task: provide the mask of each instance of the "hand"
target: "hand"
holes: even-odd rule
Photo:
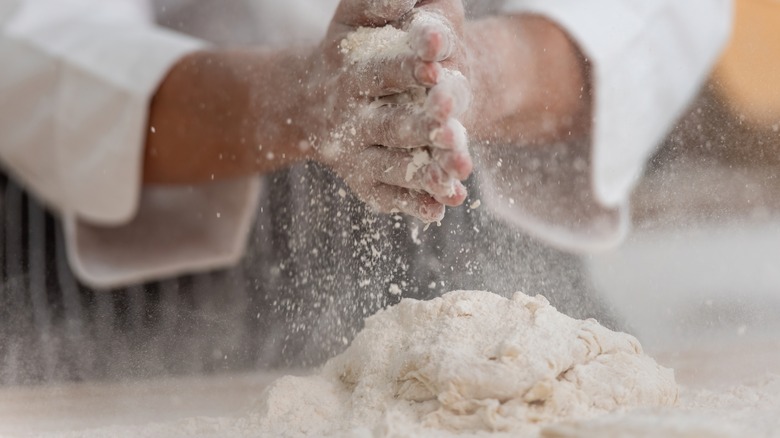
[[[451,117],[462,118],[471,106],[471,89],[469,77],[468,56],[463,36],[466,18],[462,0],[418,0],[418,6],[403,19],[403,26],[409,29],[412,46],[417,49],[416,55],[422,60],[433,63],[441,68],[443,79],[431,92],[440,93],[445,103],[448,96],[457,96],[454,101],[463,105],[454,111]],[[473,168],[472,160],[469,152],[467,139],[463,137],[463,142],[455,142],[455,148],[438,148],[433,150],[433,156],[445,173],[452,178],[462,180],[467,179]],[[459,120],[450,119],[450,128],[445,134],[461,131],[464,129]]]
[[[310,145],[315,149],[315,157],[338,173],[362,200],[381,212],[401,211],[428,222],[441,220],[445,206],[459,206],[466,198],[466,190],[460,181],[468,177],[472,168],[464,127],[456,120],[467,108],[471,99],[466,78],[442,67],[451,54],[447,28],[421,19],[414,0],[387,2],[379,0],[344,0],[339,7],[326,38],[306,63],[308,74],[305,80],[300,123],[308,128]],[[400,28],[382,27],[388,23],[394,23]],[[374,29],[357,29],[368,26]]]
[[[405,20],[429,25],[418,25],[417,39],[437,39],[430,34],[441,34],[438,51],[420,56],[426,60],[439,61],[443,69],[461,72],[467,78],[475,99],[468,112],[461,117],[471,136],[479,142],[527,145],[542,145],[563,142],[578,141],[590,134],[592,104],[590,95],[589,64],[584,55],[561,27],[545,18],[533,14],[492,16],[466,22],[462,0],[424,0]]]

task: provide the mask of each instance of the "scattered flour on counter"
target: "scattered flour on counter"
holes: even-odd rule
[[[391,25],[388,25],[381,28],[371,28],[361,27],[350,33],[341,41],[340,46],[341,52],[349,57],[349,60],[354,64],[366,62],[371,59],[382,58],[392,58],[412,53],[409,36],[407,32],[396,28]]]
[[[780,427],[780,376],[768,374],[758,379],[737,386],[695,390],[682,388],[680,402],[676,407],[611,413],[591,419],[566,421],[542,426],[536,431],[525,433],[480,432],[459,434],[441,429],[423,429],[421,425],[409,425],[406,418],[390,413],[375,431],[356,429],[342,435],[348,438],[357,438],[383,436],[392,437],[450,438],[460,436],[492,438],[703,438],[775,438]],[[218,418],[200,417],[162,423],[151,423],[135,426],[119,426],[69,432],[25,434],[21,436],[39,436],[43,438],[164,438],[193,437],[206,438],[277,437],[262,428],[267,426],[267,418],[258,416],[254,408],[252,413],[243,416]],[[330,410],[342,414],[342,404],[346,401],[325,379],[298,379],[294,384],[276,386],[281,391],[296,390],[318,398],[322,409],[316,418],[303,417],[311,410],[301,410],[300,415],[290,414],[287,420],[300,423],[294,429],[299,436],[303,427],[314,426],[311,430],[328,427],[327,415]],[[293,410],[296,398],[292,398],[285,407]],[[386,425],[397,420],[392,430]],[[70,420],[75,426],[79,420],[74,418]],[[291,432],[280,436],[296,436]]]
[[[190,418],[179,421],[37,435],[51,438],[154,437],[336,437],[359,438],[398,437],[447,438],[457,437],[568,438],[698,438],[777,437],[780,423],[780,376],[770,374],[736,386],[709,386],[705,389],[678,389],[672,371],[664,368],[644,354],[633,336],[612,332],[593,321],[578,321],[559,313],[541,297],[532,298],[518,293],[511,300],[486,292],[454,292],[428,302],[407,300],[366,320],[366,326],[346,352],[328,362],[319,373],[308,377],[281,377],[264,392],[259,403],[241,416],[226,418]],[[704,354],[702,361],[713,360]]]
[[[510,300],[488,292],[454,292],[428,302],[408,300],[367,319],[366,326],[346,352],[328,362],[319,375],[307,377],[285,377],[273,384],[265,394],[255,419],[261,435],[292,437],[317,436],[451,436],[463,433],[503,432],[518,436],[537,433],[541,425],[568,420],[587,419],[606,413],[636,408],[672,407],[678,400],[678,388],[671,370],[663,368],[643,353],[639,343],[631,336],[610,331],[592,320],[580,321],[561,314],[542,297],[531,297],[518,293]]]
[[[768,374],[738,385],[714,387],[696,390],[684,389],[676,409],[654,410],[643,410],[621,414],[604,416],[593,420],[551,425],[542,431],[539,438],[654,438],[658,437],[671,438],[767,438],[780,436],[780,376]]]

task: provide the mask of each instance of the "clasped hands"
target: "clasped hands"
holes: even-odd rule
[[[309,128],[308,142],[314,149],[314,158],[333,169],[362,201],[381,213],[401,212],[428,222],[440,221],[444,215],[446,206],[455,207],[463,204],[468,194],[462,182],[470,176],[473,167],[466,131],[459,120],[469,109],[471,98],[466,59],[467,53],[462,37],[465,15],[461,0],[342,0],[325,38],[307,61],[308,75],[304,87],[306,124]],[[348,50],[347,42],[366,46]],[[365,37],[361,40],[354,34],[359,28]]]

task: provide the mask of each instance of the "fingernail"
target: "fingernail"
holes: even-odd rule
[[[432,87],[439,83],[441,69],[440,65],[436,63],[419,63],[415,69],[415,77],[422,85]]]

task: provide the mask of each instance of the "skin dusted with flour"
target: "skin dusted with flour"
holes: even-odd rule
[[[445,206],[461,205],[467,195],[459,183],[473,170],[469,154],[461,147],[466,135],[451,119],[459,121],[474,139],[483,142],[507,142],[519,145],[543,145],[587,136],[591,111],[586,60],[564,31],[546,19],[531,15],[489,17],[467,22],[460,0],[411,1],[343,0],[324,40],[316,47],[239,50],[214,49],[195,53],[181,60],[166,77],[152,101],[149,125],[156,131],[147,137],[144,164],[145,183],[190,184],[271,172],[308,159],[323,161],[343,177],[350,176],[350,186],[362,199],[381,211],[399,210],[430,222],[441,217]],[[317,141],[326,140],[348,120],[365,120],[366,114],[355,114],[360,102],[416,88],[431,89],[427,96],[442,123],[433,135],[426,123],[409,131],[408,113],[396,107],[395,116],[377,117],[356,127],[353,141],[361,151],[377,160],[356,160],[354,151],[343,153],[339,161],[318,152]],[[341,41],[361,27],[383,28],[389,23],[408,32],[416,57],[410,59],[375,59],[372,76],[352,65],[342,52]],[[384,172],[408,157],[408,146],[422,143],[434,147],[432,157],[446,172],[428,172],[431,192],[408,189],[405,172]],[[473,98],[462,116],[456,116],[459,95],[444,85],[443,71],[459,72],[466,79]],[[455,196],[448,196],[448,178],[457,178]],[[381,164],[368,169],[358,165],[375,162]],[[386,109],[367,113],[394,114]],[[380,90],[367,88],[378,83]]]

